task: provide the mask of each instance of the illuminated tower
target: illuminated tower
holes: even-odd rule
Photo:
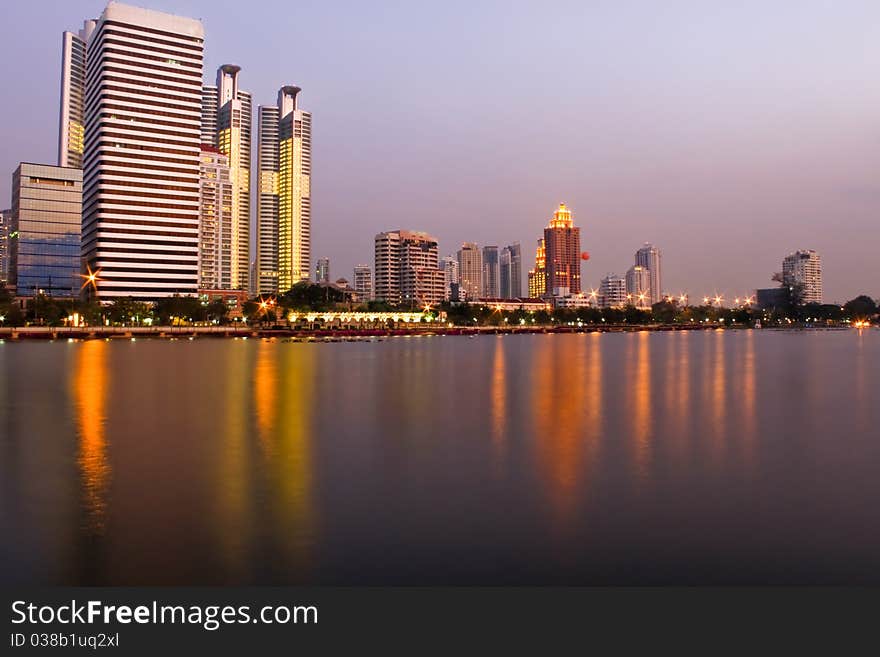
[[[640,265],[635,265],[626,272],[626,287],[627,299],[630,304],[642,309],[646,309],[651,307],[651,272],[646,268]]]
[[[203,143],[201,153],[201,159],[199,245],[199,288],[209,290],[234,289],[234,280],[232,276],[232,262],[228,245],[232,243],[232,233],[235,214],[233,202],[234,193],[227,156],[214,147]]]
[[[550,296],[565,296],[581,293],[580,278],[580,229],[573,226],[572,213],[562,202],[555,213],[548,226],[544,231],[544,240],[546,251],[546,270],[547,278],[545,295]]]
[[[464,243],[458,253],[460,290],[464,292],[468,301],[479,298],[483,296],[482,285],[482,258],[480,250],[477,244],[473,243]]]
[[[547,282],[546,269],[546,252],[544,238],[538,240],[538,244],[536,249],[535,266],[528,274],[528,293],[530,298],[539,298],[546,295]]]
[[[62,52],[62,70],[59,127],[58,166],[81,168],[84,144],[86,66],[86,43],[96,24],[96,20],[86,20],[83,28],[76,34],[68,31],[63,33]]]
[[[643,247],[638,250],[635,255],[635,265],[642,267],[649,271],[650,285],[649,296],[650,304],[659,303],[662,299],[661,262],[661,254],[659,250],[650,243],[646,243]]]

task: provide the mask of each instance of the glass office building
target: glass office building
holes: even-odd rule
[[[79,295],[81,283],[80,272],[80,249],[83,169],[27,163],[21,163],[13,175],[12,198],[12,215],[8,238],[9,285],[16,290],[16,296],[31,297],[40,294],[56,297],[75,297]]]

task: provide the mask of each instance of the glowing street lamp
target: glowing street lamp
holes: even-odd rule
[[[84,279],[81,289],[83,289],[90,285],[92,286],[95,292],[97,292],[97,282],[103,280],[99,278],[101,269],[99,269],[93,272],[91,269],[90,265],[87,265],[87,274],[80,274],[80,277]]]

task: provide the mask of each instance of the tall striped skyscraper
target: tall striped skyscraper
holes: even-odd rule
[[[259,115],[257,239],[256,267],[257,271],[257,291],[261,293],[285,292],[298,282],[310,279],[311,263],[311,114],[298,108],[297,97],[301,89],[295,86],[284,86],[279,90],[277,106],[260,106]]]
[[[84,124],[82,258],[87,269],[99,275],[89,292],[104,300],[126,296],[147,299],[198,292],[199,179],[204,31],[200,21],[110,2],[87,40]]]

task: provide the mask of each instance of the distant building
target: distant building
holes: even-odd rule
[[[81,168],[21,163],[13,174],[11,219],[7,243],[8,253],[8,282],[18,296],[27,297],[39,294],[56,297],[78,297],[81,288],[80,241],[81,237],[83,172]]]
[[[553,297],[553,304],[555,308],[573,308],[596,307],[598,304],[598,299],[592,295],[580,293],[581,294],[571,295],[563,297]]]
[[[513,298],[509,299],[501,298],[481,298],[474,301],[479,304],[489,306],[496,310],[511,311],[519,310],[530,311],[548,310],[552,307],[548,301],[542,298]]]
[[[785,307],[788,303],[788,291],[782,287],[759,289],[755,290],[755,306],[761,310],[768,309]]]
[[[799,285],[803,292],[802,299],[803,303],[816,303],[821,304],[823,299],[823,285],[821,259],[820,255],[814,250],[799,250],[783,258],[783,283],[788,286]]]
[[[580,229],[574,226],[571,211],[561,202],[547,228],[544,229],[544,240],[546,255],[546,296],[565,296],[581,293],[580,270],[581,257],[580,248]]]
[[[528,290],[529,296],[534,298],[546,296],[547,292],[546,261],[546,254],[544,238],[540,238],[537,244],[534,268],[528,272]]]
[[[0,287],[4,287],[8,280],[8,247],[9,227],[11,223],[12,213],[11,209],[0,211]]]
[[[444,297],[444,274],[439,269],[438,246],[437,239],[427,233],[405,230],[398,230],[378,234],[375,238],[375,299],[393,304],[413,307],[440,302]]]
[[[452,255],[448,255],[440,262],[440,267],[444,274],[444,298],[448,300],[459,301],[459,288],[460,280],[458,259]]]
[[[649,305],[660,302],[662,298],[661,259],[661,253],[656,247],[647,242],[643,247],[638,250],[635,255],[635,265],[643,267],[649,272],[649,286],[648,295]]]
[[[233,224],[235,209],[233,202],[234,195],[227,156],[211,145],[203,144],[201,153],[200,174],[199,267],[199,290],[229,290],[237,287],[234,283],[232,262],[234,255],[232,248]]]
[[[476,243],[464,243],[458,253],[460,289],[465,295],[468,300],[472,299],[476,299],[484,296],[482,292],[482,256],[479,248]]]
[[[373,287],[373,278],[372,269],[367,265],[356,265],[353,274],[354,288],[358,295],[360,301],[368,301],[373,300],[374,296]]]
[[[315,279],[316,283],[330,283],[330,261],[328,257],[318,258],[315,273]]]
[[[635,265],[627,271],[626,278],[626,290],[628,302],[637,307],[644,309],[651,307],[650,294],[651,279],[649,270],[639,265]]]
[[[514,244],[504,247],[501,252],[500,257],[500,297],[514,299],[520,297],[522,293],[522,261],[521,248],[519,242],[515,242]]]
[[[500,269],[499,250],[498,246],[484,246],[482,252],[482,279],[481,292],[483,296],[487,297],[498,298],[500,295]]]
[[[601,280],[598,296],[600,306],[604,308],[620,308],[627,305],[627,295],[626,282],[624,278],[613,274],[610,274]]]

